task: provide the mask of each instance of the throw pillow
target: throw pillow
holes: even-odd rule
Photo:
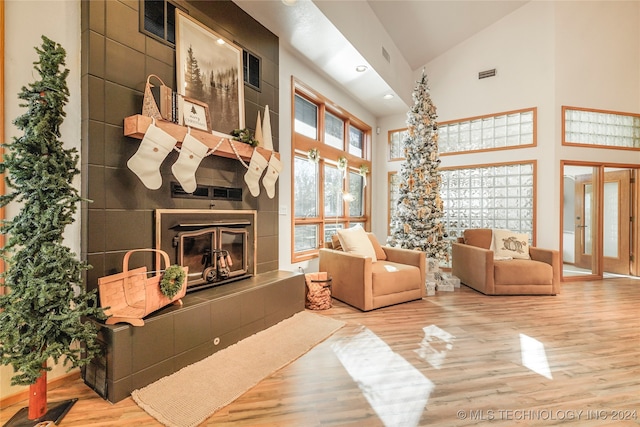
[[[377,261],[375,250],[367,234],[363,228],[359,225],[348,229],[338,229],[337,232],[341,245],[344,251],[365,256],[372,258],[372,263]]]
[[[386,254],[383,249],[382,247],[373,233],[367,233],[368,237],[372,244],[373,245],[377,260],[386,260],[387,258]]]
[[[337,234],[333,234],[331,238],[332,238],[332,247],[334,250],[338,250],[342,251],[343,249],[340,242],[339,237]]]
[[[495,248],[494,253],[495,257],[503,258],[508,257],[515,259],[530,259],[529,250],[529,236],[526,234],[515,233],[508,230],[493,230],[494,244]]]

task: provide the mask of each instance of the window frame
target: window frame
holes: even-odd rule
[[[182,6],[171,0],[163,0],[165,10],[164,23],[163,22],[164,30],[164,37],[161,37],[151,32],[145,28],[145,16],[146,0],[139,0],[139,31],[147,36],[152,38],[168,46],[175,48],[176,44],[168,40],[167,17],[167,4],[171,4],[175,9],[178,9],[188,14],[188,11]],[[174,37],[176,33],[175,28],[175,17],[174,20]]]
[[[400,188],[399,185],[394,186],[393,182],[394,178],[399,176],[399,171],[389,171],[387,178],[387,219],[387,236],[391,236],[391,222],[393,215],[394,211],[393,202],[399,198],[399,192]]]
[[[400,149],[401,153],[403,153],[402,146],[404,138],[403,134],[409,130],[406,128],[399,129],[388,130],[388,144],[387,157],[389,162],[400,161],[405,160],[406,157],[402,154],[400,157],[393,157],[392,154],[393,150],[392,149],[392,135],[399,134],[399,141]]]
[[[583,142],[567,141],[567,126],[566,119],[568,110],[572,111],[597,113],[620,116],[632,118],[636,121],[640,121],[640,114],[598,109],[580,107],[566,106],[562,106],[561,118],[562,128],[562,146],[575,146],[585,148],[612,149],[617,150],[636,151],[640,151],[640,146],[636,147],[629,146],[596,144]],[[607,133],[600,134],[604,136],[615,136]],[[592,134],[588,132],[584,133],[588,135]],[[637,138],[631,136],[632,140]]]
[[[439,131],[439,135],[442,139],[442,133],[440,133],[443,127],[451,125],[471,123],[475,121],[511,115],[516,114],[520,114],[531,111],[533,115],[532,122],[532,143],[528,144],[508,145],[496,147],[473,149],[469,150],[451,151],[446,152],[440,151],[439,156],[447,156],[483,152],[499,151],[506,150],[537,147],[537,107],[520,109],[483,115],[449,121],[445,121],[438,123]]]
[[[261,86],[262,78],[262,58],[258,55],[251,51],[242,47],[243,67],[243,78],[245,86],[247,86],[259,92],[262,92]],[[257,61],[257,85],[255,85],[250,81],[250,77],[253,75],[252,72],[255,69],[251,67],[251,58],[255,58]]]
[[[291,227],[291,262],[299,262],[318,257],[319,249],[325,245],[325,225],[347,227],[354,223],[365,224],[365,229],[369,230],[371,222],[371,187],[368,183],[371,176],[372,164],[371,160],[372,130],[370,126],[292,76],[291,83],[291,111],[292,158]],[[364,182],[363,195],[363,216],[350,216],[350,208],[348,202],[342,201],[342,214],[338,216],[325,216],[324,205],[325,166],[337,167],[338,161],[341,157],[347,158],[347,165],[342,182],[342,192],[348,192],[350,188],[350,173],[360,174],[360,167],[366,167],[368,171]],[[319,157],[318,164],[318,217],[296,217],[295,206],[295,158],[308,158],[308,152],[313,149],[317,149]],[[296,95],[317,106],[317,119],[316,139],[295,132],[295,103]],[[302,225],[319,225],[318,234],[317,249],[295,252],[295,228]],[[343,136],[343,150],[325,143],[325,111],[343,120],[344,129]],[[350,125],[363,132],[363,156],[359,157],[348,152],[350,144],[349,137]]]

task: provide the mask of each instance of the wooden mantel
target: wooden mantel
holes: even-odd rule
[[[254,151],[253,147],[239,141],[232,141],[230,136],[225,134],[214,132],[208,132],[191,128],[191,135],[211,149],[218,147],[212,154],[222,157],[236,159],[239,157],[246,162],[250,161],[252,155]],[[124,118],[124,135],[141,140],[152,122],[151,117],[140,115],[135,115]],[[156,126],[160,128],[178,140],[178,146],[181,144],[189,128],[164,120],[155,120]],[[254,148],[268,161],[272,152],[261,147]],[[273,153],[279,158],[279,153]]]

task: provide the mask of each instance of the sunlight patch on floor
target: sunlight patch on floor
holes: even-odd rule
[[[543,343],[533,338],[523,334],[520,334],[521,357],[523,366],[549,379],[553,379],[547,359],[545,348]]]
[[[430,395],[435,387],[433,383],[401,356],[394,352],[388,345],[369,329],[362,327],[360,332],[353,336],[342,338],[334,342],[331,346],[334,352],[349,374],[358,385],[364,396],[385,426],[413,427],[418,425]]]
[[[453,348],[453,343],[456,337],[435,325],[431,325],[423,328],[423,330],[425,335],[418,349],[414,350],[418,355],[422,359],[429,363],[433,368],[439,369],[446,358],[448,352]]]

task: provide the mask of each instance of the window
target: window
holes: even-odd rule
[[[295,111],[294,132],[312,139],[317,139],[318,115],[318,107],[310,101],[296,94],[294,107]]]
[[[340,229],[360,224],[366,230],[370,224],[370,192],[367,186],[367,179],[371,171],[370,151],[371,129],[368,125],[336,106],[325,98],[293,79],[294,92],[293,97],[294,116],[293,131],[293,209],[292,221],[293,237],[292,263],[316,257],[319,249]]]
[[[537,145],[536,136],[536,126],[537,108],[521,110],[440,123],[438,129],[439,137],[438,141],[440,155],[445,155],[481,151],[529,147]]]
[[[391,235],[390,225],[398,202],[400,189],[400,175],[396,172],[388,172],[388,212],[387,231],[387,235]]]
[[[444,213],[443,222],[450,238],[462,237],[462,232],[468,228],[491,228],[508,229],[515,232],[527,233],[534,239],[534,228],[535,162],[489,165],[464,168],[442,168],[441,173],[442,178],[441,195],[444,205]]]
[[[563,145],[587,145],[600,148],[610,148],[640,150],[640,114],[620,113],[610,111],[586,109],[563,106]]]
[[[364,132],[353,126],[349,126],[349,153],[359,157],[363,157],[364,149]]]
[[[176,40],[175,35],[175,12],[176,6],[171,2],[164,0],[145,0],[140,4],[142,5],[141,24],[141,28],[143,32],[169,44],[174,45]]]
[[[260,91],[261,83],[261,63],[260,58],[253,54],[243,49],[243,78],[245,83],[256,90]]]
[[[388,138],[389,152],[388,157],[389,161],[396,161],[405,159],[404,152],[403,141],[407,134],[407,129],[400,129],[398,130],[393,130],[388,132]]]
[[[325,142],[326,144],[337,148],[341,150],[344,148],[344,121],[338,117],[334,115],[329,112],[325,112]]]

